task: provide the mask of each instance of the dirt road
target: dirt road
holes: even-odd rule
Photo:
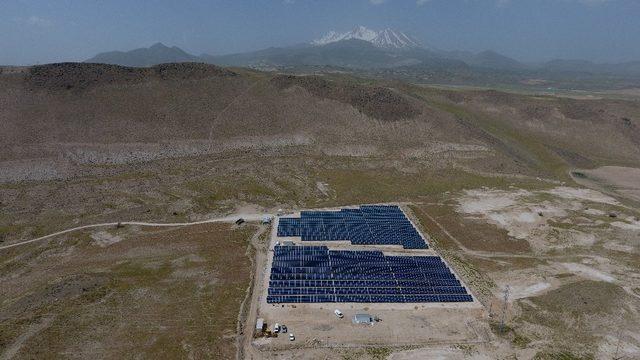
[[[49,239],[61,235],[81,230],[104,227],[125,226],[129,225],[133,226],[156,227],[181,227],[220,222],[233,222],[242,217],[246,221],[260,221],[265,216],[273,216],[273,214],[262,214],[254,213],[252,214],[240,213],[238,214],[234,214],[223,217],[210,219],[201,221],[180,223],[155,223],[132,221],[128,221],[104,223],[93,224],[76,227],[64,230],[34,239],[19,242],[7,245],[0,246],[0,250],[3,250],[24,245]]]
[[[254,271],[252,278],[252,282],[251,291],[249,295],[245,300],[244,306],[248,306],[245,312],[245,316],[242,330],[239,335],[237,344],[238,350],[236,358],[239,360],[244,359],[257,359],[258,353],[252,346],[253,335],[255,322],[257,318],[257,314],[259,299],[261,292],[260,288],[265,271],[269,242],[270,241],[262,242],[261,237],[267,228],[262,226],[253,237],[251,242],[255,250],[255,259],[253,259]]]

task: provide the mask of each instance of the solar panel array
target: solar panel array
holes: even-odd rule
[[[424,249],[428,247],[426,243],[400,209],[396,206],[372,205],[353,209],[343,209],[339,211],[303,211],[300,218],[280,218],[278,228],[278,237],[300,237],[304,241],[316,241],[349,240],[352,244],[363,245],[401,245],[406,249]]]
[[[457,302],[468,302],[473,301],[472,297],[439,256],[388,256],[379,251],[362,251],[330,250],[324,246],[275,246],[267,299],[267,303],[315,303],[338,302],[381,303]]]

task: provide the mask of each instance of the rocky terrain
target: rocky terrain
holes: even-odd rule
[[[22,167],[16,160],[30,161],[34,174],[21,177],[26,180],[53,173],[67,173],[84,164],[119,163],[216,153],[230,149],[299,146],[306,151],[321,153],[345,149],[403,156],[420,153],[436,144],[451,143],[457,146],[480,146],[493,151],[479,153],[490,168],[504,168],[506,172],[530,173],[541,172],[558,174],[570,167],[603,164],[612,161],[622,165],[636,165],[639,158],[638,102],[617,100],[584,100],[516,95],[494,91],[450,91],[385,82],[370,83],[350,76],[286,76],[242,70],[225,70],[211,65],[182,63],[144,68],[129,68],[107,65],[79,64],[56,64],[31,68],[27,71],[3,74],[0,80],[0,115],[5,131],[1,133],[3,178],[20,180]]]

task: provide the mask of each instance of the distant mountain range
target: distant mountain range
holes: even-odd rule
[[[168,47],[160,43],[151,46],[126,52],[116,51],[99,54],[85,62],[112,64],[135,67],[146,67],[164,63],[189,62],[202,62],[225,66],[249,67],[262,70],[307,71],[311,69],[315,71],[331,70],[373,73],[384,76],[399,77],[409,81],[469,84],[534,83],[546,86],[565,86],[555,80],[564,79],[561,83],[574,88],[578,82],[593,84],[605,83],[611,86],[630,86],[629,81],[640,84],[640,61],[616,64],[599,64],[582,60],[555,60],[540,64],[526,64],[494,51],[476,53],[465,51],[444,51],[426,47],[414,38],[400,31],[389,29],[377,31],[361,26],[347,32],[331,31],[322,37],[306,44],[284,47],[275,47],[251,52],[217,56],[205,54],[197,56],[188,53],[177,47]]]
[[[134,67],[147,67],[164,63],[195,62],[201,61],[199,57],[189,54],[176,46],[168,47],[161,43],[157,43],[148,48],[141,48],[126,52],[116,51],[101,53],[85,62],[112,64]]]

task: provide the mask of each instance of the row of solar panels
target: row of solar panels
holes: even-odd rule
[[[278,246],[274,248],[274,254],[279,255],[306,256],[326,257],[329,256],[333,258],[358,259],[381,259],[386,257],[389,260],[397,260],[420,261],[428,259],[433,260],[440,260],[440,257],[436,256],[386,256],[380,251],[362,251],[340,250],[330,250],[325,246]]]
[[[400,273],[392,274],[374,274],[370,275],[360,274],[344,274],[310,273],[274,273],[272,272],[270,276],[270,280],[423,280],[446,279],[455,279],[454,275],[450,273],[449,274],[441,273],[437,274],[429,273],[405,274]]]
[[[365,234],[376,235],[388,235],[391,233],[395,233],[405,235],[410,235],[415,233],[413,228],[409,224],[401,223],[390,225],[386,225],[378,226],[369,222],[368,224],[364,222],[356,224],[343,223],[329,224],[301,224],[298,226],[285,223],[288,219],[284,218],[285,222],[283,225],[279,225],[279,229],[286,228],[291,231],[298,231],[300,235],[304,234],[313,235],[320,233],[343,233],[351,235]]]
[[[317,287],[301,288],[268,288],[268,295],[329,295],[333,294],[337,295],[348,294],[379,295],[428,295],[451,294],[467,294],[465,287],[401,287],[365,288],[354,288],[350,287],[344,288],[325,287],[315,288]]]
[[[363,205],[357,208],[347,208],[341,209],[341,212],[348,213],[387,213],[391,212],[402,213],[398,207],[394,205]],[[334,211],[302,211],[302,213],[311,214],[319,214],[326,213],[330,215],[336,212]]]
[[[374,263],[369,264],[363,263],[358,263],[354,264],[350,263],[336,264],[328,262],[307,262],[302,266],[296,261],[276,261],[272,266],[279,273],[325,273],[329,272],[334,273],[361,273],[366,272],[367,274],[400,272],[411,273],[430,273],[440,271],[448,272],[448,268],[443,264],[432,264],[426,263],[421,265],[401,264],[393,264],[391,265],[383,263],[378,264]]]
[[[362,264],[367,265],[374,264],[401,265],[422,265],[427,264],[435,266],[439,264],[444,264],[439,257],[428,256],[414,257],[405,257],[387,256],[389,257],[382,256],[378,257],[368,256],[357,257],[357,258],[346,256],[331,254],[332,255],[320,254],[294,253],[275,253],[275,256],[278,257],[277,261],[289,262],[293,264],[297,262],[326,262],[330,261],[334,263]]]
[[[333,260],[361,262],[372,261],[380,261],[398,263],[436,263],[441,262],[440,257],[428,256],[417,257],[395,256],[373,255],[351,255],[344,253],[333,252],[331,253],[318,253],[296,252],[279,252],[277,255],[284,258],[285,257],[292,260],[300,259],[302,260],[306,259],[311,260],[326,260],[330,258]]]
[[[426,278],[431,278],[435,276],[441,275],[445,276],[450,274],[449,269],[441,269],[399,268],[389,269],[359,267],[355,268],[333,267],[328,266],[324,267],[281,267],[271,267],[271,274],[330,274],[337,278],[343,275],[362,275],[363,278],[373,278],[377,276],[385,276],[389,275],[389,278],[394,279],[398,276],[411,275],[415,278],[420,278],[422,276]]]
[[[269,288],[284,287],[290,288],[301,287],[354,287],[358,288],[369,287],[421,287],[444,286],[460,286],[461,284],[458,279],[432,279],[428,280],[269,280]]]
[[[287,295],[271,295],[267,296],[267,303],[359,303],[421,303],[444,302],[469,302],[473,301],[471,295],[447,294],[439,295],[301,295],[297,296]]]
[[[363,266],[370,267],[374,265],[380,267],[384,266],[395,267],[411,267],[428,265],[434,267],[446,267],[445,263],[437,262],[432,262],[426,261],[415,264],[413,263],[401,261],[387,261],[383,259],[377,260],[379,261],[374,260],[354,261],[350,259],[346,259],[334,258],[330,259],[324,258],[306,257],[301,259],[287,256],[274,262],[274,266],[294,266],[298,267],[317,266],[349,266],[354,267]]]
[[[278,259],[274,261],[272,265],[276,267],[322,267],[345,268],[388,268],[411,269],[416,268],[423,269],[426,267],[433,269],[447,269],[446,263],[438,262],[431,262],[427,261],[418,263],[414,263],[387,261],[384,259],[377,261],[368,260],[364,261],[355,261],[347,259],[307,259],[301,260],[288,258],[287,260],[283,259]]]
[[[362,229],[370,227],[393,228],[409,225],[408,221],[404,218],[378,218],[363,217],[359,218],[350,218],[328,219],[293,218],[286,218],[285,224],[289,226],[299,226],[311,228],[336,227],[348,226],[353,228],[362,227]]]
[[[370,262],[375,263],[398,264],[445,264],[439,256],[390,256],[386,255],[381,251],[361,251],[339,250],[320,250],[302,249],[302,246],[276,246],[274,249],[274,259],[277,261],[330,261],[334,262],[341,261],[347,261],[357,263],[366,263]],[[318,246],[318,248],[327,248]]]

